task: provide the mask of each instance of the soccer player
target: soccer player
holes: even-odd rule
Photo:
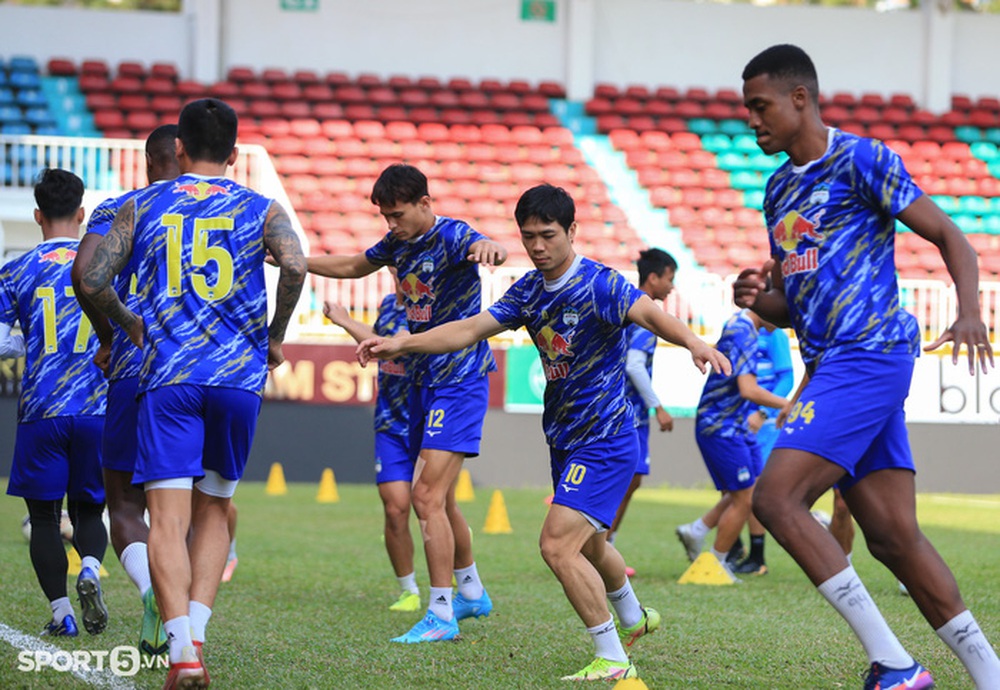
[[[488,311],[423,332],[363,341],[357,350],[363,364],[373,357],[390,359],[404,353],[441,353],[465,349],[505,330],[525,326],[537,347],[547,379],[544,401],[543,427],[550,449],[550,464],[555,495],[543,525],[540,540],[541,553],[595,642],[596,659],[566,680],[622,679],[636,676],[636,670],[623,649],[659,627],[660,615],[654,609],[642,607],[628,580],[622,556],[602,533],[608,528],[635,472],[638,445],[633,408],[625,401],[625,330],[631,321],[672,343],[688,348],[698,368],[728,369],[726,358],[705,343],[615,271],[575,254],[573,245],[576,229],[574,201],[563,189],[545,184],[526,190],[514,210],[523,245],[536,268],[521,278]],[[609,612],[606,596],[619,616],[620,632]]]
[[[650,424],[649,419],[651,410],[655,415],[661,432],[673,431],[673,418],[663,406],[652,387],[652,368],[657,340],[655,335],[636,324],[629,324],[626,336],[628,344],[625,363],[626,373],[626,395],[634,410],[639,443],[639,454],[635,473],[611,526],[606,535],[609,542],[613,544],[618,530],[632,496],[650,470],[649,444]],[[656,247],[641,251],[637,264],[639,276],[639,288],[653,300],[665,300],[672,290],[677,267],[676,260],[668,253]],[[635,570],[627,567],[628,576],[634,576]]]
[[[409,411],[409,447],[416,460],[411,500],[421,525],[430,581],[430,599],[427,614],[407,633],[392,640],[404,644],[454,639],[459,633],[458,620],[488,615],[494,606],[481,581],[474,558],[469,528],[454,498],[454,488],[465,458],[478,455],[488,399],[488,373],[496,368],[488,343],[475,342],[457,352],[415,355],[408,363],[412,384]],[[425,175],[412,165],[394,164],[383,170],[375,184],[370,197],[388,223],[389,233],[368,251],[354,255],[308,257],[310,272],[333,278],[359,278],[386,266],[395,266],[404,297],[409,332],[414,333],[477,314],[482,306],[478,265],[501,265],[507,258],[507,250],[461,221],[434,215]],[[451,583],[453,575],[458,586],[453,598]]]
[[[411,612],[420,611],[420,597],[414,569],[414,547],[409,524],[411,508],[411,484],[414,472],[414,459],[410,452],[408,403],[411,386],[405,360],[379,362],[378,385],[374,424],[376,482],[384,510],[384,535],[387,554],[400,587],[400,595],[390,607],[390,611]],[[352,318],[343,306],[327,302],[323,313],[335,324],[343,328],[359,343],[374,336],[391,336],[407,330],[403,293],[393,270],[397,290],[383,298],[374,326],[370,326]]]
[[[898,156],[882,143],[825,127],[820,115],[818,78],[810,57],[795,45],[776,45],[755,56],[743,69],[743,95],[758,144],[767,155],[784,151],[790,157],[768,180],[763,211],[770,235],[772,256],[760,269],[744,269],[734,284],[734,298],[775,324],[795,327],[809,378],[760,479],[753,499],[754,513],[856,633],[871,663],[866,688],[928,688],[934,684],[930,673],[910,656],[894,635],[834,538],[808,513],[813,501],[836,483],[873,552],[907,588],[925,618],[966,667],[979,690],[1000,687],[1000,660],[961,597],[954,575],[920,529],[916,518],[914,465],[906,433],[904,406],[920,341],[919,324],[899,304],[893,254],[896,219],[939,248],[957,290],[958,318],[927,350],[952,342],[954,363],[965,346],[970,372],[993,364],[993,354],[979,310],[977,256],[959,228],[915,185]],[[864,395],[858,395],[858,381],[865,381]]]
[[[96,635],[106,628],[108,612],[102,598],[99,574],[108,539],[102,519],[105,495],[101,479],[100,441],[104,422],[107,387],[99,369],[92,364],[99,343],[74,297],[70,274],[84,216],[82,180],[66,170],[46,169],[33,189],[37,207],[33,217],[41,227],[43,240],[35,248],[0,267],[0,357],[26,356],[20,394],[15,447],[7,493],[25,499],[31,521],[30,556],[38,581],[52,608],[52,617],[42,633],[46,635],[76,636],[79,628],[67,592],[68,561],[59,530],[64,494],[74,530],[73,543],[83,562],[76,584],[85,630]],[[24,337],[9,335],[14,322],[20,323]]]
[[[697,443],[716,488],[725,495],[710,513],[692,523],[679,526],[676,531],[691,560],[696,559],[713,520],[717,520],[716,538],[711,551],[731,576],[731,565],[728,556],[750,514],[753,487],[764,463],[755,435],[749,428],[749,419],[761,405],[781,409],[786,399],[775,395],[759,385],[756,374],[758,342],[758,332],[765,323],[762,318],[749,310],[742,310],[732,316],[723,328],[717,347],[732,363],[731,374],[713,372],[706,380],[697,410],[695,430]]]
[[[176,180],[145,190],[123,204],[83,275],[84,295],[144,348],[139,384],[138,456],[132,481],[144,484],[150,518],[148,552],[154,590],[168,639],[170,666],[166,687],[202,687],[208,684],[202,652],[206,629],[225,563],[230,536],[227,524],[228,506],[247,462],[268,367],[283,362],[281,344],[306,275],[304,256],[288,217],[280,205],[223,177],[236,158],[237,116],[223,101],[207,98],[188,103],[180,113],[176,148],[181,174]],[[139,315],[126,308],[111,285],[113,279],[133,258],[139,291]],[[263,263],[268,250],[280,267],[274,313],[268,326]]]
[[[102,442],[102,466],[110,523],[111,543],[125,571],[138,590],[143,604],[143,615],[139,646],[140,652],[148,658],[167,653],[166,638],[156,604],[149,572],[147,545],[149,529],[144,518],[146,499],[142,487],[131,484],[137,450],[137,410],[136,394],[142,353],[121,329],[112,327],[106,316],[88,302],[81,288],[82,276],[98,245],[109,230],[119,208],[140,192],[135,190],[103,202],[91,214],[86,233],[81,240],[71,272],[77,299],[103,341],[94,362],[104,370],[108,379],[108,408]],[[149,134],[145,146],[147,177],[153,188],[179,176],[175,147],[177,125],[162,125]],[[133,311],[138,311],[133,270],[125,270],[116,278],[115,287],[120,299]]]

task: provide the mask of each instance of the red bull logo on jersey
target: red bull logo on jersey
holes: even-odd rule
[[[406,372],[405,365],[400,362],[392,360],[381,360],[379,363],[379,372],[385,374],[397,376],[405,376]]]
[[[73,249],[62,247],[57,248],[40,254],[38,258],[40,262],[49,262],[64,265],[71,262],[75,259],[77,252]]]
[[[174,189],[175,193],[183,193],[188,195],[199,201],[206,199],[217,194],[228,195],[229,191],[223,186],[203,181],[195,183],[184,183],[175,185]]]
[[[565,361],[555,361],[562,357],[573,357],[574,353],[570,350],[571,340],[557,332],[549,326],[545,326],[536,334],[535,339],[536,346],[545,356],[542,362],[546,379],[550,381],[565,378],[569,372],[569,363]]]
[[[799,248],[805,240],[818,245],[824,239],[819,230],[825,209],[821,209],[810,219],[795,211],[786,214],[771,230],[774,243],[786,250],[786,256],[782,263],[782,275],[786,276],[798,273],[816,270],[818,266],[818,247]]]
[[[435,300],[435,294],[431,286],[423,281],[413,272],[400,279],[400,288],[407,302],[406,309],[408,321],[423,323],[431,321],[432,308],[430,304],[422,305],[418,304],[426,298],[431,301]]]

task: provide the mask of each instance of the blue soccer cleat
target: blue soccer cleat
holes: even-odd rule
[[[431,642],[453,640],[459,635],[459,629],[455,617],[450,621],[445,621],[429,610],[425,617],[415,625],[406,634],[392,639],[393,642],[411,644],[425,642]]]
[[[68,615],[58,624],[53,620],[46,624],[41,634],[43,636],[59,636],[76,637],[79,633],[77,624],[73,615]]]
[[[865,681],[864,690],[925,690],[933,688],[935,684],[928,670],[916,662],[910,667],[906,669],[891,669],[875,661],[871,666]]]
[[[103,601],[99,577],[91,568],[83,568],[78,577],[76,587],[82,611],[82,618],[84,626],[88,633],[96,635],[102,632],[106,627],[108,619],[108,611]]]
[[[453,598],[453,605],[454,615],[456,620],[462,620],[473,617],[477,618],[489,615],[493,608],[493,604],[485,588],[481,597],[473,600],[467,599],[457,592]]]

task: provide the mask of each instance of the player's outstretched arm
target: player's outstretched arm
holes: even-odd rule
[[[734,300],[737,306],[751,309],[766,320],[782,328],[791,326],[780,266],[773,257],[765,262],[761,268],[745,268],[733,283]]]
[[[983,373],[993,364],[993,352],[986,327],[982,320],[979,298],[978,260],[975,251],[962,232],[932,200],[923,194],[898,215],[898,219],[917,234],[937,247],[955,284],[958,301],[958,315],[956,320],[937,340],[925,347],[925,351],[933,351],[947,342],[953,343],[952,360],[956,365],[962,345],[966,345],[970,374],[974,374],[977,358]]]
[[[472,317],[443,324],[418,334],[404,333],[391,338],[377,337],[361,341],[356,351],[359,363],[364,366],[373,359],[392,359],[400,355],[413,352],[431,354],[439,354],[460,350],[506,330],[487,310]]]
[[[748,373],[737,376],[737,383],[740,395],[745,399],[759,405],[778,409],[782,409],[787,401],[782,397],[774,394],[758,384],[756,374]]]
[[[375,336],[374,329],[370,326],[354,319],[350,316],[348,310],[342,305],[327,301],[324,304],[323,313],[330,321],[344,329],[358,343]]]
[[[275,310],[268,328],[269,344],[269,366],[273,368],[282,362],[281,344],[284,339],[286,329],[299,298],[306,276],[306,261],[298,238],[293,229],[288,215],[278,203],[273,203],[266,218],[263,236],[264,243],[280,270],[275,299]]]
[[[505,262],[508,256],[507,250],[500,244],[491,240],[478,240],[470,245],[467,260],[476,263],[487,266],[500,266]]]
[[[80,284],[80,294],[102,313],[125,330],[134,344],[141,347],[143,339],[143,326],[141,317],[130,311],[121,301],[112,286],[113,278],[124,269],[132,253],[133,231],[135,216],[134,200],[129,199],[118,211],[108,232],[94,250],[93,255],[84,268]]]
[[[642,295],[628,311],[628,316],[631,321],[654,333],[659,337],[672,343],[684,347],[690,351],[695,364],[702,373],[706,373],[706,365],[711,367],[714,371],[731,375],[731,365],[728,359],[720,352],[697,337],[683,322],[659,308],[648,295]]]

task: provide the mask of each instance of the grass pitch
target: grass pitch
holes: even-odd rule
[[[474,532],[477,564],[496,607],[490,618],[463,621],[460,641],[417,645],[390,644],[389,639],[404,632],[423,615],[388,612],[398,592],[382,542],[382,509],[373,486],[341,485],[337,504],[316,503],[317,485],[290,485],[286,496],[266,496],[263,483],[245,483],[237,491],[239,566],[232,581],[221,586],[205,649],[213,688],[270,688],[491,690],[565,688],[560,676],[577,671],[591,660],[592,646],[587,634],[537,552],[537,535],[546,510],[544,490],[503,490],[513,534],[482,534],[492,489],[477,486],[474,501],[461,505]],[[616,543],[638,573],[632,581],[641,601],[663,613],[662,629],[636,643],[632,653],[641,677],[651,690],[688,689],[860,688],[866,664],[863,651],[842,619],[826,604],[787,555],[769,539],[766,554],[771,573],[728,588],[676,584],[688,564],[673,528],[700,515],[717,497],[712,491],[643,488],[636,494]],[[918,496],[919,515],[924,529],[956,573],[966,601],[995,646],[1000,638],[1000,591],[996,583],[1000,496]],[[932,671],[940,688],[972,687],[962,667],[929,627],[908,598],[897,593],[895,578],[870,557],[859,534],[853,562],[903,644]],[[19,525],[26,511],[22,501],[6,496],[0,503],[0,624],[37,636],[50,612],[34,576]],[[104,591],[111,618],[105,634],[53,641],[65,650],[109,650],[118,645],[136,645],[141,613],[140,600],[109,547]],[[0,641],[0,688],[85,688],[94,686],[51,668],[35,674],[18,671],[18,649]],[[135,688],[161,688],[166,672],[145,670],[127,681]],[[415,524],[418,581],[426,604],[426,569]],[[830,511],[828,496],[817,506]]]

